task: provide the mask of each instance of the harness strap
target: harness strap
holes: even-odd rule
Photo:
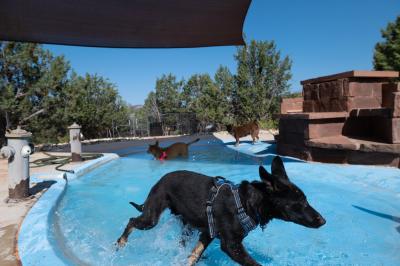
[[[230,182],[222,178],[218,177],[214,181],[214,185],[211,189],[210,197],[206,204],[206,211],[208,220],[210,237],[215,238],[219,232],[216,232],[214,218],[213,220],[212,207],[213,203],[218,194],[220,189],[225,185],[229,186],[234,197],[235,203],[238,213],[237,215],[240,223],[246,236],[251,230],[256,229],[257,225],[251,217],[247,215],[241,203],[239,194],[238,187],[234,185]]]
[[[161,159],[161,161],[167,158],[167,153],[164,151],[163,151],[159,158],[160,161]]]
[[[257,227],[257,225],[251,217],[247,215],[241,203],[239,194],[238,189],[236,186],[233,190],[231,186],[231,190],[234,196],[235,201],[237,209],[238,209],[238,217],[241,224],[244,230],[246,235]]]
[[[206,205],[207,205],[206,209],[208,220],[210,235],[211,239],[215,237],[217,233],[215,230],[215,225],[212,212],[212,205],[214,201],[218,194],[221,187],[227,183],[223,183],[219,185],[218,184],[213,186],[211,189],[211,196]]]

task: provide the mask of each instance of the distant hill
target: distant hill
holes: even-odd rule
[[[143,107],[143,105],[129,105],[130,110],[135,111],[133,110],[137,110]]]

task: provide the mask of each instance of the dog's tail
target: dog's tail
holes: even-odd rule
[[[130,204],[140,212],[144,212],[143,211],[144,204],[142,204],[140,205],[133,202],[129,202]]]
[[[190,145],[199,141],[201,139],[199,138],[198,138],[186,144],[189,145]]]

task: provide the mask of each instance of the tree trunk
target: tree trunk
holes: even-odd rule
[[[6,110],[5,112],[6,126],[6,130],[9,130],[11,127],[11,125],[8,112]]]

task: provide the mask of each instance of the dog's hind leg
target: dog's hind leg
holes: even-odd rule
[[[237,147],[239,145],[240,139],[237,137],[236,136],[236,140],[235,147]]]
[[[118,246],[121,247],[125,246],[126,243],[131,232],[135,229],[144,230],[148,230],[154,227],[158,222],[159,216],[157,217],[146,217],[143,215],[141,215],[135,218],[130,218],[128,223],[124,231],[120,237],[117,241]]]
[[[130,234],[135,228],[141,230],[148,230],[154,227],[158,222],[161,214],[167,207],[167,202],[159,197],[152,197],[146,202],[143,208],[143,213],[139,216],[135,218],[130,218],[128,223],[124,231],[118,240],[117,243],[119,247],[123,247],[126,243]]]
[[[227,241],[223,239],[221,239],[221,249],[233,260],[241,265],[248,266],[261,266],[261,264],[257,263],[247,252],[241,242],[233,241]]]
[[[208,233],[201,232],[199,241],[198,242],[195,247],[192,251],[191,255],[188,258],[188,265],[191,266],[192,266],[198,261],[205,250],[212,241],[213,239],[208,236]]]

